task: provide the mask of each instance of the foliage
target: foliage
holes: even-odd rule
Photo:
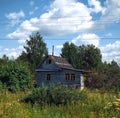
[[[120,91],[120,68],[115,61],[110,62],[112,63],[108,63],[104,62],[99,69],[99,70],[96,71],[96,73],[91,74],[91,79],[87,79],[86,82],[87,87],[94,88],[104,89],[111,90],[113,89],[117,91]]]
[[[10,91],[24,90],[28,88],[31,88],[32,86],[32,78],[30,72],[30,71],[26,65],[24,64],[13,61],[10,61],[5,64],[1,64],[0,67],[0,81],[4,86],[5,84]]]
[[[86,45],[77,46],[72,43],[69,43],[67,42],[63,45],[62,52],[61,56],[66,58],[69,62],[70,63],[74,66],[73,67],[81,69],[85,69],[89,70],[93,69],[97,69],[99,65],[100,65],[102,61],[101,62],[102,57],[101,54],[100,49],[94,46],[95,45],[90,45],[84,46]]]
[[[79,65],[78,62],[78,58],[77,53],[78,55],[77,47],[78,46],[76,46],[72,43],[67,42],[65,43],[64,44],[62,50],[61,56],[67,59],[70,64],[73,64],[71,65],[75,68],[79,68],[78,65]]]
[[[29,38],[31,39],[26,41],[27,45],[25,47],[24,45],[25,52],[24,50],[20,56],[19,56],[18,60],[21,60],[29,62],[31,69],[34,70],[37,64],[38,65],[40,63],[43,57],[44,56],[48,54],[48,52],[46,46],[46,45],[43,40],[40,34],[39,33],[40,32],[35,33],[31,35],[30,36]]]
[[[0,58],[0,66],[2,64],[6,64],[9,60],[9,58],[5,55],[4,54],[2,58]]]
[[[119,112],[120,114],[120,98],[116,98],[116,96],[112,102],[108,102],[104,108],[106,111],[111,112],[114,110],[115,112]]]
[[[67,59],[72,65],[75,68],[87,70],[89,70],[92,72],[91,77],[86,79],[85,81],[85,85],[90,88],[109,89],[113,89],[117,91],[120,91],[120,66],[118,66],[117,62],[113,61],[109,63],[105,62],[103,64],[102,60],[102,56],[99,48],[98,48],[93,45],[84,45],[76,46],[76,45],[72,43],[66,42],[63,46],[61,56]],[[9,61],[9,59],[6,54],[5,56],[4,54],[2,58],[0,58],[0,88],[5,88],[7,87],[8,89],[13,91],[18,90],[23,90],[32,86],[31,74],[34,75],[34,70],[37,64],[40,63],[43,57],[44,56],[48,54],[48,52],[45,44],[39,32],[30,35],[30,40],[27,40],[26,42],[26,46],[24,46],[25,51],[23,51],[21,55],[17,58],[17,61],[13,60],[14,61]],[[31,72],[32,69],[32,74]]]
[[[95,73],[91,74],[91,77],[90,78],[85,80],[85,86],[88,88],[93,88],[102,89],[100,88],[104,89],[103,88],[105,89],[107,86],[107,75],[106,75],[102,73]]]
[[[0,89],[3,89],[3,84],[0,80]]]
[[[56,85],[47,87],[43,85],[42,87],[41,85],[41,87],[34,90],[31,94],[21,100],[24,102],[32,103],[32,104],[36,103],[51,104],[59,105],[60,104],[64,104],[64,105],[68,103],[76,102],[80,100],[83,100],[83,102],[86,98],[87,100],[87,98],[84,93],[81,92],[79,93],[75,90],[67,88],[67,87],[60,85]]]
[[[115,102],[119,102],[113,97],[117,95],[117,99],[120,98],[120,93],[109,92],[105,92],[96,90],[92,91],[87,90],[83,93],[86,94],[88,99],[87,98],[87,103],[85,100],[77,101],[77,104],[71,104],[61,105],[57,106],[53,104],[51,105],[45,105],[45,106],[41,108],[41,104],[35,104],[32,108],[30,104],[28,104],[19,102],[19,98],[20,99],[28,94],[29,94],[30,91],[26,92],[28,93],[23,92],[11,93],[7,91],[0,91],[0,117],[3,118],[43,118],[98,118],[119,118],[120,114],[120,113],[117,106],[118,104],[113,103]],[[109,103],[113,105],[115,104],[115,107],[110,107],[109,109]]]
[[[99,65],[101,62],[102,57],[101,54],[100,49],[91,44],[91,45],[84,46],[84,45],[78,47],[79,52],[78,53],[78,54],[81,59],[79,60],[83,60],[80,62],[82,62],[80,67],[84,69],[91,69],[89,70],[93,69],[97,69]]]
[[[102,56],[99,48],[98,48],[93,45],[86,45],[88,46],[83,45],[77,46],[72,43],[67,42],[65,43],[64,43],[63,47],[61,51],[62,51],[61,56],[67,59],[71,65],[75,68],[87,70],[90,70],[92,73],[89,78],[88,77],[85,81],[85,86],[91,88],[108,89],[113,89],[117,91],[120,90],[120,68],[116,62],[114,60],[109,63],[104,62],[103,64],[102,60]]]

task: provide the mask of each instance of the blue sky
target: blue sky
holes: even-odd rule
[[[67,41],[71,42],[78,46],[83,44],[87,45],[88,44],[93,44],[97,47],[101,49],[101,52],[103,57],[103,61],[107,61],[109,62],[114,59],[116,61],[120,64],[120,1],[116,0],[19,0],[21,1],[15,0],[0,0],[0,9],[1,7],[0,14],[0,58],[4,54],[10,57],[17,58],[24,49],[26,39],[29,39],[29,35],[30,35],[34,32],[39,31],[41,34],[49,50],[49,54],[51,54],[53,44],[55,47],[55,55],[59,55],[61,53],[61,49],[64,43]]]

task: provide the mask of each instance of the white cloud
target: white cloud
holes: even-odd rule
[[[82,3],[75,0],[54,0],[49,7],[47,12],[43,13],[39,18],[31,18],[30,20],[26,20],[20,24],[20,26],[13,32],[9,34],[8,33],[8,38],[13,39],[19,39],[19,42],[20,44],[25,42],[25,41],[31,33],[36,31],[40,31],[41,34],[46,36],[47,35],[60,35],[76,33],[82,32],[83,33],[71,41],[78,45],[85,44],[94,44],[95,46],[99,46],[99,42],[100,40],[99,36],[98,36],[93,33],[86,33],[87,30],[90,30],[95,29],[96,32],[96,28],[100,29],[100,28],[105,26],[106,24],[115,22],[120,20],[120,1],[116,0],[106,0],[106,6],[102,7],[99,0],[89,0],[89,4],[91,4],[91,9],[89,6],[89,8],[85,5]],[[99,12],[103,13],[102,14],[101,18],[97,21],[93,21],[91,14],[93,12],[97,13]],[[59,46],[55,48],[60,48]],[[111,35],[110,33],[109,36]]]
[[[47,12],[43,13],[39,18],[33,18],[29,20],[24,21],[18,28],[17,30],[12,33],[8,34],[14,36],[22,33],[27,32],[28,35],[32,32],[37,28],[37,31],[40,31],[42,35],[60,35],[76,33],[80,32],[84,33],[89,30],[90,31],[98,30],[106,26],[106,24],[107,24],[120,21],[120,1],[116,0],[107,0],[104,2],[105,6],[103,8],[101,5],[99,0],[88,0],[90,7],[89,7],[82,3],[75,0],[54,0],[49,7]],[[102,15],[99,20],[95,21],[94,22],[91,15],[94,11],[96,13],[101,12],[102,14]],[[36,24],[35,22],[31,22],[32,19],[36,19],[37,20]],[[34,10],[30,12],[31,16],[34,12]],[[39,9],[37,8],[39,7],[35,7],[35,10]],[[27,28],[26,26],[25,24],[27,24]]]
[[[105,12],[105,8],[101,6],[101,4],[99,0],[88,0],[89,5],[93,8],[90,8],[91,12],[95,12],[96,13],[100,12],[104,13]]]
[[[84,44],[84,45],[91,44],[95,45],[97,48],[99,46],[99,42],[100,38],[95,34],[84,34],[80,35],[73,39],[72,42],[73,43],[77,45],[81,45]]]
[[[17,13],[15,12],[7,14],[6,17],[11,20],[15,20],[19,18],[21,18],[25,16],[23,11],[21,11]]]
[[[88,8],[82,3],[78,2],[75,1],[77,0],[69,0],[71,1],[65,0],[55,0],[50,6],[50,10],[46,13],[42,14],[40,18],[41,20],[43,33],[49,32],[51,34],[62,34],[71,33],[82,32],[87,29],[91,28],[93,23],[92,21],[92,17],[90,16],[90,12]]]
[[[23,18],[24,18],[25,15],[23,11],[21,11],[17,13],[15,12],[4,15],[10,20],[10,24],[8,25],[13,26],[14,26],[19,23],[20,23],[20,19]]]
[[[58,49],[62,49],[63,47],[63,45],[56,45],[55,48]]]
[[[25,20],[16,30],[17,31],[11,32],[13,33],[8,34],[8,38],[14,39],[17,38],[21,39],[25,38],[33,32],[36,31],[40,31],[42,35],[62,35],[70,33],[83,32],[88,29],[92,27],[93,22],[92,21],[92,17],[91,17],[89,9],[82,3],[78,2],[75,0],[55,0],[50,6],[48,12],[44,13],[38,18],[33,18],[29,20]]]
[[[106,61],[111,62],[113,60],[117,61],[119,64],[120,66],[120,41],[118,40],[119,41],[115,41],[115,42],[111,44],[112,43],[105,45],[107,46],[101,47],[100,47],[103,57],[103,61]]]
[[[24,44],[25,43],[27,38],[23,39],[19,39],[18,42],[20,44]]]
[[[120,41],[115,41],[115,43],[111,44],[112,43],[105,45],[107,46],[100,48],[103,50],[101,51],[110,52],[113,51],[111,50],[115,51],[113,50],[120,51]]]
[[[95,22],[94,27],[94,28],[98,27],[100,28],[98,29],[103,28],[107,25],[106,24],[116,23],[120,22],[120,1],[116,0],[106,0],[105,4],[106,2],[106,8],[104,12],[98,21]]]
[[[11,39],[19,39],[19,41],[17,42],[22,43],[23,42],[24,43],[27,38],[28,40],[28,37],[31,33],[39,30],[39,27],[36,25],[39,24],[39,20],[36,18],[31,18],[33,19],[28,20],[30,21],[26,20],[22,23],[21,24],[17,30],[12,33],[8,34],[7,37]]]
[[[24,49],[22,45],[18,46],[20,47],[14,48],[2,48],[0,52],[0,56],[1,58],[4,54],[8,56],[10,58],[14,58],[12,57],[17,58],[19,56]]]
[[[7,56],[11,58],[12,57],[16,58],[18,56],[17,52],[14,51],[7,54]]]

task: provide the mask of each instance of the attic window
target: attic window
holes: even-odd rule
[[[51,59],[47,59],[46,62],[46,64],[51,64],[52,59],[51,61]]]

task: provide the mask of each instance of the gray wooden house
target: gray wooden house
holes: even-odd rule
[[[82,79],[85,72],[85,71],[73,68],[71,64],[69,64],[67,60],[64,58],[56,56],[51,55],[47,55],[49,56],[46,56],[43,60],[37,67],[35,71],[36,71],[36,82],[37,86],[43,85],[41,84],[48,85],[53,84],[60,83],[67,86],[78,87],[84,86],[84,82],[83,79]]]

